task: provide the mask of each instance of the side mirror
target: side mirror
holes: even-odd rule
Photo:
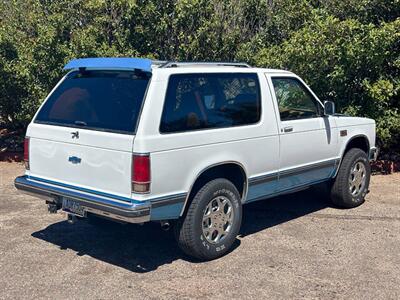
[[[335,113],[335,106],[334,102],[330,101],[325,101],[324,104],[324,115],[334,115]]]

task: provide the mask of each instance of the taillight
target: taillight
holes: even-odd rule
[[[25,137],[24,144],[24,159],[25,167],[28,171],[30,167],[29,166],[29,137]]]
[[[132,192],[137,193],[146,193],[150,191],[151,176],[150,163],[150,158],[149,154],[142,155],[140,154],[134,154],[132,158]]]

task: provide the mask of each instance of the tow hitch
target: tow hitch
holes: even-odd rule
[[[78,219],[75,215],[69,214],[67,216],[67,220],[69,224],[75,224],[78,220]]]
[[[48,212],[53,214],[57,213],[58,208],[57,204],[52,203],[48,203]]]
[[[55,199],[52,201],[46,201],[47,206],[48,208],[48,212],[53,214],[57,213],[57,211],[61,208],[61,204],[57,198],[53,198]]]

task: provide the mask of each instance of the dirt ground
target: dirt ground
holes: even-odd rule
[[[289,298],[358,299],[400,299],[400,174],[373,177],[366,203],[358,208],[347,210],[336,209],[330,206],[326,193],[322,188],[315,188],[295,194],[266,200],[245,206],[242,229],[233,251],[225,257],[209,262],[196,262],[183,255],[176,245],[171,232],[163,232],[158,224],[132,225],[112,225],[101,229],[82,221],[73,225],[67,224],[65,214],[48,214],[44,201],[19,193],[13,186],[13,179],[24,172],[22,164],[2,162],[0,166],[0,299],[35,298],[60,299],[66,298],[103,299],[115,298],[148,299],[186,299],[190,298],[217,299],[285,299]]]

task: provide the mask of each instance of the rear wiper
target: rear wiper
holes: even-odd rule
[[[74,121],[75,125],[82,126],[87,126],[87,123],[83,121],[75,121],[75,123]]]

